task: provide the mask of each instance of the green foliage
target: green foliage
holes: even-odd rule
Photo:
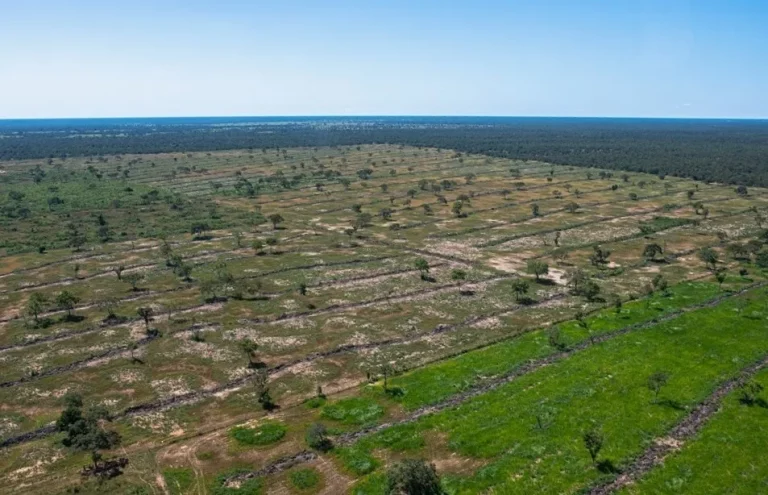
[[[366,397],[352,397],[327,404],[323,408],[321,414],[322,417],[346,424],[362,425],[368,423],[377,419],[383,415],[384,411],[383,407],[370,398]]]
[[[417,258],[414,264],[415,268],[420,271],[422,280],[426,278],[429,272],[430,268],[428,263],[426,259],[422,258]]]
[[[440,485],[440,480],[433,464],[427,464],[424,460],[410,459],[406,459],[395,463],[387,470],[387,489],[386,493],[393,495],[407,494],[410,495],[442,495],[444,492]]]
[[[129,186],[121,180],[95,180],[89,173],[61,171],[51,169],[39,183],[20,183],[13,186],[22,199],[16,200],[0,194],[0,228],[5,234],[0,240],[0,248],[9,253],[16,253],[66,247],[82,248],[90,243],[100,243],[176,234],[188,231],[190,222],[207,222],[213,230],[238,225],[251,225],[247,212],[220,208],[225,214],[215,219],[210,217],[210,206],[214,204],[205,198],[189,199],[173,192],[133,183]],[[50,193],[49,187],[56,187],[56,193]]]
[[[531,260],[527,263],[526,272],[535,276],[538,281],[542,275],[548,274],[549,270],[548,264],[540,260]]]
[[[28,314],[34,317],[35,322],[39,322],[39,314],[44,311],[47,303],[47,299],[44,294],[37,292],[33,292],[30,296],[28,300],[26,309]]]
[[[316,450],[323,451],[327,451],[332,448],[332,444],[327,435],[327,428],[321,423],[313,423],[308,429],[305,438],[308,446]]]
[[[368,474],[374,471],[378,467],[379,462],[365,450],[353,448],[338,448],[334,450],[335,455],[337,455],[346,469],[358,476]]]
[[[67,311],[68,315],[71,316],[74,306],[80,302],[80,298],[67,290],[62,290],[56,297],[55,302],[58,309]]]
[[[592,460],[593,465],[597,463],[597,457],[600,451],[602,450],[605,439],[604,435],[597,427],[592,427],[583,433],[582,437],[585,446]]]
[[[512,281],[512,291],[514,292],[516,300],[519,302],[523,301],[529,289],[529,282],[521,278],[519,278]]]
[[[195,475],[191,468],[167,468],[162,471],[166,486],[171,495],[183,495],[189,493],[195,481]]]
[[[71,393],[64,397],[65,408],[56,422],[56,429],[67,434],[61,442],[67,447],[77,450],[89,452],[112,448],[120,444],[120,435],[116,432],[107,430],[100,425],[101,421],[109,420],[109,414],[103,406],[92,406],[83,411],[83,401],[80,395]]]
[[[637,495],[655,493],[682,493],[695,494],[728,493],[734,495],[752,495],[765,491],[765,481],[768,477],[768,464],[758,460],[768,441],[768,431],[765,427],[766,408],[760,407],[746,407],[742,401],[742,390],[738,389],[724,398],[722,405],[693,438],[687,440],[681,449],[666,457],[663,464],[656,467],[621,493],[625,495]],[[754,377],[754,383],[768,384],[768,370],[764,370]]]
[[[658,400],[658,396],[661,390],[668,382],[670,377],[668,373],[661,371],[656,371],[648,377],[647,384],[648,389],[653,392],[654,396],[654,401],[657,402]]]
[[[229,431],[230,437],[240,444],[244,445],[257,446],[269,445],[278,442],[285,436],[287,429],[284,424],[274,421],[266,421],[255,427],[238,426],[233,428]]]
[[[238,482],[237,485],[227,485],[227,480],[240,474],[244,474],[250,472],[247,470],[234,470],[218,475],[212,483],[210,491],[211,495],[262,495],[264,492],[263,480],[257,477],[249,478]]]
[[[293,486],[300,490],[307,490],[318,486],[320,479],[320,475],[315,469],[309,468],[302,468],[291,471],[288,476]]]
[[[650,235],[650,234],[673,228],[696,223],[696,221],[691,219],[671,217],[656,216],[650,221],[641,222],[639,225],[641,232],[645,235]]]

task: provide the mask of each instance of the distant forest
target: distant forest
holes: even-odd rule
[[[335,146],[374,143],[390,143],[441,148],[508,158],[543,160],[564,165],[587,166],[689,177],[699,180],[768,187],[768,121],[632,119],[514,118],[363,117],[353,118],[241,118],[72,120],[64,121],[0,121],[0,156],[1,160],[143,153],[208,151],[230,149]]]

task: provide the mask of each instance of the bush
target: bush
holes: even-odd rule
[[[335,420],[347,424],[363,424],[368,423],[382,416],[384,412],[383,408],[371,399],[360,397],[355,397],[341,400],[334,403],[326,405],[323,409],[321,415],[325,418]]]
[[[233,427],[230,431],[230,436],[239,443],[245,445],[254,445],[256,446],[267,445],[278,442],[285,436],[286,428],[283,424],[275,422],[266,422],[254,428],[242,426]]]
[[[304,468],[293,471],[289,474],[289,478],[294,487],[298,488],[300,490],[306,490],[317,486],[320,480],[319,474],[316,470],[309,468]]]
[[[261,478],[249,478],[239,483],[237,487],[226,485],[226,481],[232,477],[248,471],[237,470],[220,474],[215,480],[212,485],[210,493],[213,495],[261,495],[263,492],[263,483]]]
[[[378,461],[365,451],[353,447],[349,448],[338,449],[336,452],[346,468],[356,475],[364,475],[373,472],[378,466]]]
[[[435,468],[433,464],[427,464],[424,460],[407,459],[396,463],[387,471],[387,493],[390,494],[437,495],[441,495],[445,493],[440,486],[440,481]]]
[[[327,437],[327,428],[321,423],[313,423],[307,431],[305,438],[307,443],[311,448],[322,451],[329,451],[332,447],[332,443]]]
[[[170,494],[186,494],[192,486],[195,480],[194,474],[192,470],[187,468],[170,468],[163,470],[163,478]]]

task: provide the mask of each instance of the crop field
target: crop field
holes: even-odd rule
[[[372,145],[56,158],[0,162],[0,481],[3,493],[222,494],[386,494],[388,467],[405,458],[432,462],[446,493],[624,493],[768,493],[768,466],[760,459],[768,442],[768,204],[768,189],[707,183],[681,178],[505,159],[441,149],[379,144]],[[82,430],[66,429],[65,418],[82,415]]]

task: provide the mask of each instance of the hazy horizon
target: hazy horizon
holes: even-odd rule
[[[31,0],[4,6],[0,26],[0,43],[11,48],[0,53],[0,119],[139,118],[218,116],[328,117],[417,116],[751,119],[768,119],[768,68],[763,60],[768,50],[768,4],[753,0],[720,1],[652,0],[648,2],[485,0],[469,3],[456,1],[380,2],[331,1],[320,4],[305,0],[247,3],[230,0],[99,2],[92,0]]]

